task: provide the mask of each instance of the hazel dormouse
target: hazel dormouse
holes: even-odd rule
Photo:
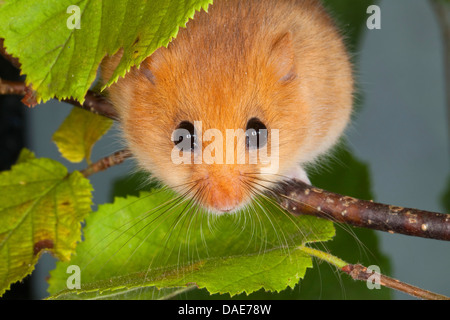
[[[108,89],[108,96],[119,115],[124,140],[140,167],[150,172],[153,177],[212,212],[219,213],[236,211],[251,202],[254,196],[268,190],[282,179],[296,178],[309,183],[304,168],[329,150],[339,139],[350,120],[354,87],[351,62],[341,35],[319,0],[216,0],[207,11],[197,12],[169,45],[158,49],[138,67],[133,68]],[[102,75],[105,80],[109,79],[121,58],[120,50],[116,55],[106,58],[102,64]]]

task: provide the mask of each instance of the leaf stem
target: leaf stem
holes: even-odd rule
[[[348,263],[341,259],[328,253],[309,247],[307,247],[303,245],[299,249],[310,255],[315,257],[337,267],[341,269],[348,265]]]

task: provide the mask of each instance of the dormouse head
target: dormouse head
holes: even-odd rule
[[[141,166],[168,186],[193,199],[203,207],[217,213],[234,211],[248,204],[255,195],[265,192],[300,164],[310,161],[329,147],[337,139],[330,137],[329,132],[339,135],[350,112],[345,111],[341,118],[332,109],[326,117],[321,114],[329,104],[347,104],[352,90],[341,97],[335,92],[347,90],[341,83],[344,75],[351,80],[348,68],[338,74],[339,80],[333,79],[337,73],[329,59],[333,52],[327,51],[312,38],[299,36],[298,31],[283,27],[261,30],[253,25],[242,24],[239,19],[227,20],[226,28],[214,21],[216,12],[212,10],[207,14],[200,15],[187,26],[167,48],[161,48],[109,89],[110,97],[120,115],[122,129],[127,144]],[[337,58],[349,63],[337,37],[337,46],[328,40],[326,47],[337,50]],[[103,65],[106,76],[120,57],[114,57]]]

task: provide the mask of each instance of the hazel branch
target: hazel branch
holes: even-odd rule
[[[419,237],[450,241],[450,215],[439,213],[372,202],[338,194],[310,186],[298,180],[293,180],[280,183],[275,193],[275,196],[280,205],[294,215],[306,214],[328,219],[334,222],[348,224],[353,226]]]

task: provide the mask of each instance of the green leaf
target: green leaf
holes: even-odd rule
[[[47,250],[60,260],[68,260],[75,249],[77,243],[81,237],[81,222],[90,211],[92,186],[78,171],[68,175],[66,168],[58,162],[46,158],[36,159],[30,151],[23,151],[20,157],[20,163],[13,166],[11,171],[0,172],[0,295],[9,288],[10,284],[20,280],[31,273],[43,250]]]
[[[330,240],[335,235],[332,222],[308,216],[293,217],[264,199],[258,199],[267,210],[261,211],[258,204],[254,209],[233,214],[209,215],[195,208],[184,210],[187,203],[175,198],[170,192],[156,191],[151,194],[143,193],[138,197],[118,198],[115,203],[100,206],[98,211],[86,218],[85,241],[77,247],[77,254],[70,262],[57,264],[57,268],[51,272],[49,292],[57,298],[67,298],[73,296],[73,291],[66,290],[67,270],[68,265],[78,265],[81,270],[81,289],[76,292],[82,294],[97,292],[96,298],[112,294],[118,290],[125,293],[149,287],[163,288],[184,287],[194,283],[201,288],[205,288],[211,293],[227,293],[234,295],[243,292],[250,293],[260,289],[277,292],[296,285],[307,269],[312,266],[311,258],[298,247],[306,243]]]
[[[135,172],[130,172],[125,176],[117,179],[113,182],[110,199],[109,201],[113,201],[115,197],[138,196],[140,192],[146,190],[158,189],[163,185],[155,179],[152,179],[150,173],[143,171],[139,171]]]
[[[28,162],[26,161],[32,160],[36,158],[34,153],[28,149],[24,148],[25,149],[22,149],[16,162],[16,164],[23,163]]]
[[[85,158],[89,164],[90,162],[91,151],[94,144],[109,130],[113,123],[113,120],[104,117],[79,108],[74,107],[69,115],[64,121],[59,128],[53,135],[53,140],[56,144],[63,157],[72,162],[80,162]]]
[[[103,57],[116,53],[120,48],[124,49],[123,57],[109,84],[113,83],[119,76],[123,76],[132,66],[137,65],[161,46],[166,46],[177,34],[179,27],[184,27],[189,18],[193,17],[196,10],[206,9],[213,0],[138,0],[104,1],[81,0],[75,2],[71,0],[30,0],[26,1],[9,0],[0,6],[0,37],[5,39],[4,44],[8,52],[19,59],[22,66],[22,72],[27,75],[26,81],[37,93],[37,100],[47,101],[55,96],[60,99],[73,97],[83,103],[85,94],[95,79],[98,67]],[[67,9],[75,3],[80,10],[80,28],[68,28],[76,15],[72,10],[67,13]]]

